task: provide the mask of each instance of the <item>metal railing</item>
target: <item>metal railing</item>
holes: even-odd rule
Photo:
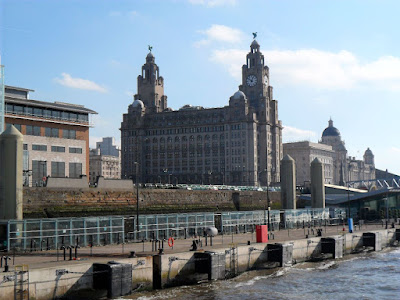
[[[7,220],[7,240],[4,246],[10,251],[10,249],[18,249],[22,251],[48,250],[55,249],[62,245],[77,245],[82,246],[111,244],[123,241],[125,237],[124,224],[124,217],[120,216],[112,216],[108,217],[65,218],[45,219]]]

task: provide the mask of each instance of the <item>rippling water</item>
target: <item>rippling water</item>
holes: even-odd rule
[[[159,291],[138,293],[124,299],[156,300],[161,299],[216,299],[309,299],[400,299],[400,248],[393,251],[365,254],[366,255],[346,257],[342,260],[317,263],[301,263],[293,267],[274,270],[254,271],[245,273],[231,280],[219,281],[192,286],[185,286],[167,289]]]

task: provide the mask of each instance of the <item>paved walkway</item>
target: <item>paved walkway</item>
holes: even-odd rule
[[[69,251],[67,251],[65,262],[63,259],[63,252],[58,250],[58,259],[56,250],[49,251],[35,252],[25,255],[15,255],[15,259],[10,253],[11,260],[9,261],[10,267],[10,271],[13,271],[13,265],[28,264],[30,269],[37,268],[46,268],[61,265],[77,264],[84,261],[97,262],[106,262],[115,259],[129,257],[130,251],[135,251],[138,256],[144,256],[158,253],[158,244],[156,249],[152,248],[152,242],[145,242],[143,243],[131,243],[116,245],[100,246],[91,248],[87,247],[78,249],[78,256],[79,260],[69,260]],[[206,247],[205,238],[201,237],[202,245],[201,249],[210,250],[224,247],[228,247],[233,244],[238,245],[242,245],[247,244],[249,240],[252,244],[256,242],[256,233],[244,233],[246,234],[220,235],[213,238],[213,244],[211,247],[209,239]],[[317,235],[312,233],[307,227],[306,229],[295,229],[275,231],[273,233],[274,237],[270,236],[269,243],[281,242],[306,238],[306,234],[310,233],[309,237],[313,237]],[[175,240],[173,249],[169,247],[167,242],[164,242],[164,253],[175,253],[189,251],[193,241],[192,237],[187,239],[177,239]],[[329,226],[327,227],[322,227],[323,231],[322,236],[329,236],[346,233],[348,231],[343,231],[343,226]],[[361,232],[365,232],[377,229],[384,229],[381,224],[377,225],[365,225],[360,229],[356,228]]]

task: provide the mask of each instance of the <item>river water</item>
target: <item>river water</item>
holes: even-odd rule
[[[364,254],[355,256],[348,256],[341,260],[316,263],[301,263],[289,268],[277,269],[273,271],[269,270],[247,272],[233,279],[222,281],[209,282],[193,286],[185,286],[150,292],[140,292],[123,299],[130,299],[151,300],[166,299],[193,300],[197,299],[208,300],[215,300],[236,299],[240,300],[251,299],[344,299],[400,299],[400,248],[395,250]]]

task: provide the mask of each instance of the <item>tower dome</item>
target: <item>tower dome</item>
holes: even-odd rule
[[[323,130],[322,137],[335,136],[340,136],[340,134],[339,130],[335,127],[333,126],[333,122],[331,118],[329,121],[329,125],[324,131]]]
[[[245,94],[241,91],[239,90],[233,95],[233,99],[238,100],[242,98],[246,98]]]
[[[366,152],[365,150],[365,155],[372,155],[373,157],[373,152],[369,149],[371,148],[367,148]]]
[[[254,39],[251,44],[251,47],[254,48],[259,48],[260,46],[258,42],[256,42],[258,41]]]
[[[135,108],[140,107],[142,110],[144,107],[144,103],[140,100],[136,100],[132,103],[132,107]]]

